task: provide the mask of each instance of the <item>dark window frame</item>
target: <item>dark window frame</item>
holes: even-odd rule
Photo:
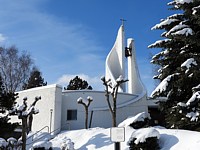
[[[77,110],[75,109],[68,109],[67,112],[67,121],[77,120]]]

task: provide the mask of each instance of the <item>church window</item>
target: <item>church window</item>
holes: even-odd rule
[[[67,110],[67,120],[77,120],[77,110]]]

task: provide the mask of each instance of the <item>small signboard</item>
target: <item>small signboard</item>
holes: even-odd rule
[[[124,142],[125,140],[125,128],[123,127],[112,127],[111,130],[110,134],[111,132],[111,141],[114,142]]]

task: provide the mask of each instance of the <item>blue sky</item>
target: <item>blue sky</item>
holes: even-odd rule
[[[10,1],[0,0],[0,46],[9,46],[14,45],[20,50],[26,50],[30,53],[36,64],[41,71],[46,81],[50,84],[58,83],[67,86],[68,83],[76,74],[88,81],[91,86],[96,90],[100,90],[104,88],[99,78],[105,73],[105,60],[107,55],[112,47],[115,40],[118,29],[121,24],[120,18],[126,19],[125,26],[125,34],[126,38],[133,37],[135,41],[137,61],[142,80],[146,86],[149,95],[155,86],[154,80],[152,78],[154,74],[152,71],[153,69],[150,63],[150,53],[155,53],[157,50],[149,50],[147,46],[160,39],[160,35],[161,31],[151,31],[151,27],[160,22],[160,19],[165,18],[171,14],[173,14],[173,11],[169,11],[167,5],[169,1],[157,0],[146,1],[136,0],[79,0],[14,0]]]

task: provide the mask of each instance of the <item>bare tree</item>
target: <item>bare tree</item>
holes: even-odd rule
[[[20,106],[15,107],[11,110],[9,115],[18,115],[18,118],[22,120],[22,150],[26,150],[26,137],[31,128],[32,124],[33,117],[33,114],[35,114],[39,113],[39,110],[35,108],[36,103],[41,99],[40,95],[39,97],[35,97],[35,99],[33,103],[31,104],[29,108],[28,109],[27,102],[27,98],[26,96],[23,100],[23,104]],[[31,119],[27,119],[31,117],[32,119],[30,120]]]
[[[105,77],[102,77],[101,79],[103,82],[104,87],[105,85],[105,92],[106,100],[108,104],[108,106],[112,116],[112,126],[115,127],[116,127],[117,124],[116,117],[117,103],[118,89],[121,84],[126,82],[129,80],[125,80],[121,77],[123,76],[119,76],[119,78],[117,79],[115,84],[113,85],[112,86],[111,79],[109,79],[106,81]],[[112,102],[110,101],[110,97],[109,95],[113,96],[112,97]],[[111,91],[110,93],[109,89],[110,87]]]
[[[85,115],[86,113],[85,118],[85,129],[88,129],[88,109],[90,105],[93,100],[94,99],[90,96],[88,96],[87,99],[88,100],[86,100],[81,97],[77,99],[78,104],[82,104],[84,106],[85,110]]]
[[[33,65],[33,62],[30,56],[31,55],[24,51],[23,51],[20,56],[18,49],[14,46],[12,46],[7,48],[3,47],[0,47],[0,71],[2,78],[3,82],[5,86],[6,91],[13,92],[14,92],[17,90],[21,90],[22,88],[22,87],[27,80],[30,74],[32,63]]]

